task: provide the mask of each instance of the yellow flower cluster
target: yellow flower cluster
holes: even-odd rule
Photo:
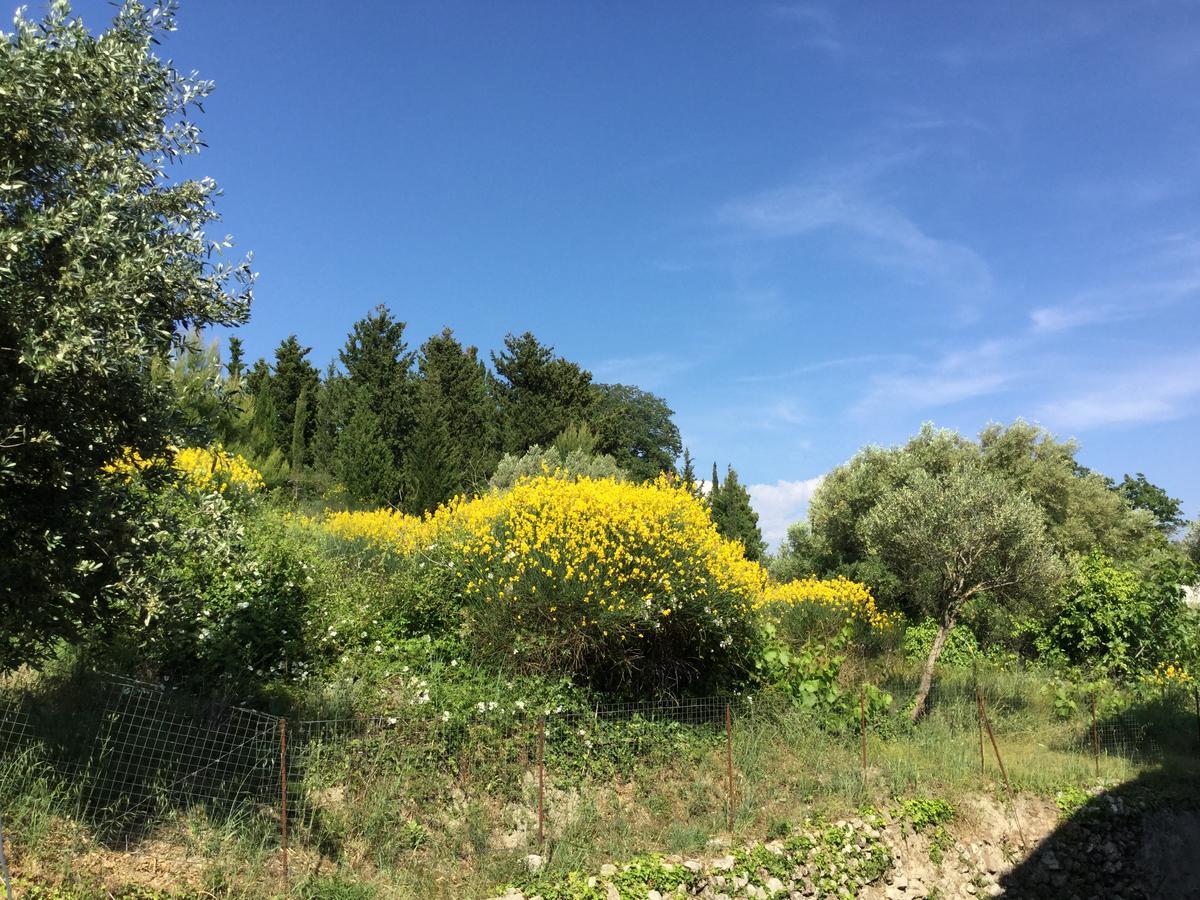
[[[162,462],[156,459],[145,459],[135,450],[127,448],[122,456],[106,465],[101,469],[106,473],[119,477],[122,481],[127,483],[140,473]]]
[[[829,611],[866,625],[877,630],[885,630],[898,624],[900,616],[879,610],[874,599],[867,586],[839,576],[832,579],[805,578],[781,584],[773,583],[768,586],[759,599],[757,607],[775,615],[794,606],[809,605]]]
[[[425,537],[433,537],[433,532],[429,525],[429,519],[416,517],[388,509],[380,509],[367,512],[335,512],[326,514],[321,524],[327,532],[342,538],[362,540],[382,549],[395,550],[406,555],[431,542]]]
[[[772,584],[762,566],[746,559],[741,544],[720,537],[705,507],[675,481],[665,477],[648,484],[623,483],[608,479],[563,480],[550,473],[521,480],[512,489],[472,498],[457,498],[426,517],[416,517],[390,510],[328,513],[322,525],[330,533],[407,554],[445,549],[453,550],[462,597],[483,606],[495,604],[526,625],[556,631],[572,629],[619,640],[645,640],[648,629],[660,630],[674,617],[705,621],[708,627],[727,628],[733,618],[748,620],[756,610],[772,614],[807,603],[881,630],[895,625],[896,616],[880,611],[866,586],[841,578]]]
[[[176,451],[173,460],[173,467],[193,489],[202,492],[224,492],[230,488],[251,492],[260,491],[264,486],[263,476],[240,455],[228,453],[218,445],[211,448],[183,448]]]
[[[1180,663],[1173,662],[1169,663],[1160,663],[1151,674],[1145,676],[1144,680],[1149,683],[1160,685],[1183,685],[1189,683],[1193,680],[1189,672]]]
[[[230,454],[218,445],[211,448],[190,448],[174,449],[170,466],[189,489],[203,493],[224,493],[230,489],[254,492],[264,488],[263,476],[240,455]],[[104,467],[104,471],[128,481],[137,474],[164,463],[159,459],[146,459],[134,450],[127,450],[122,457]]]
[[[749,616],[768,581],[764,568],[746,559],[741,545],[719,536],[704,506],[676,482],[665,477],[644,485],[589,478],[566,480],[545,474],[521,480],[508,491],[455,499],[422,519],[390,511],[328,514],[323,527],[336,535],[358,538],[405,553],[446,546],[456,550],[461,591],[466,600],[502,604],[521,622],[534,617],[553,630],[580,629],[618,640],[644,640],[650,630],[660,630],[673,617],[700,618],[719,629],[728,625],[730,616]]]

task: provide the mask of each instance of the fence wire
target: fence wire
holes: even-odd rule
[[[719,820],[731,814],[740,789],[734,778],[730,730],[794,714],[792,707],[756,702],[752,696],[689,698],[669,702],[608,702],[588,709],[528,708],[521,704],[481,703],[468,711],[438,713],[421,704],[412,704],[384,716],[289,721],[241,706],[202,703],[160,686],[120,678],[94,678],[84,691],[67,692],[76,706],[64,712],[62,706],[19,690],[0,690],[0,763],[30,751],[73,790],[79,812],[102,839],[131,839],[169,818],[198,812],[211,821],[234,816],[259,816],[271,826],[319,845],[331,834],[386,834],[399,854],[435,831],[459,840],[463,854],[534,848],[580,801],[584,785],[592,785],[589,803],[620,805],[639,771],[678,764],[702,767],[702,792],[688,804]],[[1117,706],[1101,703],[1094,716],[1087,700],[1066,710],[1063,750],[1133,760],[1156,759],[1178,747],[1194,753],[1200,714],[1193,714],[1193,695],[1182,691],[1148,695]],[[990,723],[1001,740],[1044,725],[1045,703],[1035,708],[1015,683],[1006,691],[1002,678],[978,683],[979,695]],[[929,697],[928,715],[945,719],[955,733],[973,734],[978,723],[977,682],[969,677],[938,679]],[[861,732],[858,695],[853,692],[854,722],[841,739],[857,750]],[[888,732],[865,712],[861,719],[871,740],[887,740]],[[882,685],[897,697],[911,696],[912,683]]]

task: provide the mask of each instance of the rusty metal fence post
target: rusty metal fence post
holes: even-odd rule
[[[538,754],[538,841],[540,847],[544,842],[544,758],[545,716],[540,716],[539,721]]]
[[[733,831],[734,811],[734,783],[732,749],[732,721],[730,704],[726,701],[725,708],[725,720],[727,744],[726,762],[727,766],[727,822],[729,830]]]
[[[287,719],[282,717],[279,721],[280,756],[280,786],[281,808],[281,844],[283,875],[286,888],[290,889],[290,877],[288,855],[288,822],[287,799]]]

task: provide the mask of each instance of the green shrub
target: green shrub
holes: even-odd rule
[[[1075,570],[1050,624],[1036,636],[1035,644],[1040,655],[1050,663],[1080,672],[1125,678],[1152,673],[1159,664],[1191,662],[1195,652],[1195,627],[1183,601],[1181,585],[1187,583],[1190,573],[1174,559],[1163,558],[1144,573],[1121,567],[1098,550],[1076,561]]]
[[[857,690],[846,690],[839,680],[845,657],[845,649],[852,640],[856,629],[852,623],[845,623],[844,616],[841,631],[829,639],[814,638],[797,647],[790,647],[775,639],[776,629],[770,622],[763,628],[769,639],[755,665],[761,680],[790,697],[795,704],[814,715],[825,728],[832,730],[858,727],[864,709],[869,720],[875,722],[890,712],[893,697],[871,684],[862,685],[863,703],[861,709]]]
[[[152,548],[138,577],[122,585],[115,599],[128,612],[129,626],[113,647],[115,653],[134,651],[138,665],[174,682],[234,690],[281,674],[302,674],[305,664],[304,630],[307,608],[306,590],[311,580],[312,567],[279,516],[259,502],[218,492],[206,493],[168,486],[154,500],[157,530],[149,542]]]
[[[969,666],[977,658],[979,650],[975,635],[967,628],[959,624],[950,631],[941,655],[938,660],[939,665],[949,667]],[[924,662],[928,656],[939,625],[931,619],[926,619],[921,622],[909,625],[905,631],[902,645],[905,658],[913,662]]]

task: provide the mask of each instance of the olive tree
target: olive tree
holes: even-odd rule
[[[1041,598],[1061,578],[1061,564],[1052,549],[1040,511],[1030,499],[976,466],[966,466],[940,474],[918,471],[905,485],[884,495],[859,523],[860,536],[869,553],[880,560],[895,576],[920,610],[937,622],[938,629],[923,670],[912,713],[914,723],[924,712],[934,669],[947,638],[965,604],[976,598],[1003,605]]]
[[[0,669],[39,658],[58,638],[70,638],[111,614],[104,599],[128,571],[134,534],[118,480],[104,476],[104,466],[131,447],[146,456],[163,450],[171,422],[172,395],[155,373],[155,364],[181,343],[188,329],[241,322],[248,316],[252,277],[248,260],[228,265],[217,258],[230,241],[210,239],[203,229],[215,219],[216,183],[167,174],[166,165],[201,148],[200,132],[188,117],[212,86],[178,71],[153,53],[160,36],[174,28],[174,4],[125,2],[107,30],[95,35],[58,0],[40,23],[17,15],[12,33],[0,33],[0,607]]]

